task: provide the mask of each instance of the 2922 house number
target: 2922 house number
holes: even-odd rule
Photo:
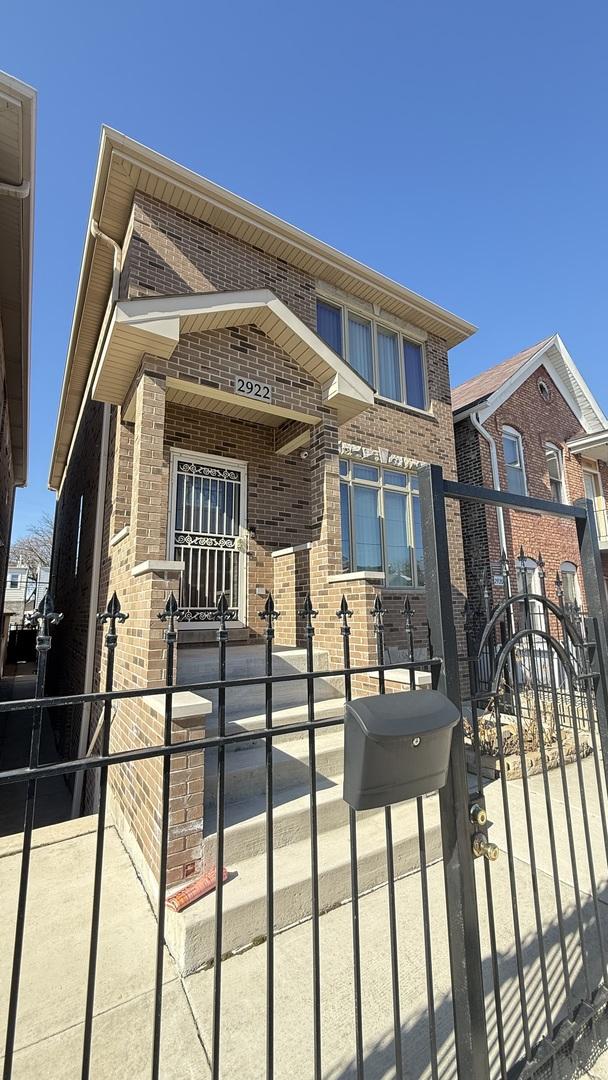
[[[254,379],[237,377],[235,381],[235,392],[245,396],[258,399],[262,401],[271,402],[272,398],[272,393],[270,385],[262,383]]]

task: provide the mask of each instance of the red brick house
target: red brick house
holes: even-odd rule
[[[115,589],[130,618],[121,629],[115,676],[118,688],[161,686],[164,680],[164,633],[157,616],[172,589],[190,613],[179,629],[178,668],[204,668],[206,644],[214,642],[217,593],[228,595],[231,645],[259,641],[263,626],[257,614],[271,590],[281,617],[275,627],[277,646],[296,650],[302,643],[303,621],[297,614],[309,589],[318,612],[315,643],[332,664],[342,660],[335,614],[344,591],[359,620],[351,639],[354,663],[374,662],[375,644],[369,612],[379,589],[387,607],[387,643],[404,645],[402,610],[405,596],[412,595],[418,647],[425,642],[424,572],[415,466],[423,462],[440,463],[448,477],[457,478],[447,351],[474,332],[472,325],[259,208],[118,133],[104,128],[85,244],[49,479],[58,496],[52,582],[56,605],[66,616],[57,630],[52,660],[53,689],[77,692],[99,687],[101,663],[95,617]],[[161,761],[111,771],[112,796],[149,868],[157,861]],[[190,763],[172,792],[170,883],[198,870],[201,858],[203,799],[199,762]],[[121,704],[112,726],[113,748],[161,742],[163,718],[157,709],[134,699]],[[184,701],[174,709],[175,739],[199,738],[206,722],[199,702]],[[454,588],[460,599],[465,589],[459,510],[449,507]],[[92,730],[86,709],[73,735],[84,754]]]
[[[606,507],[608,492],[608,420],[557,333],[459,385],[452,392],[458,472],[459,481],[567,503],[586,497],[593,500],[605,577],[608,582],[608,517]],[[555,599],[555,577],[560,570],[566,603],[583,602],[577,538],[574,523],[564,519],[542,517],[533,513],[463,504],[461,509],[469,599],[481,605],[483,588],[488,584],[494,601],[502,599],[501,552],[505,552],[517,574],[516,560],[522,545],[528,558],[527,571],[529,584],[538,592],[536,555],[541,553],[548,569],[546,585],[549,596]]]

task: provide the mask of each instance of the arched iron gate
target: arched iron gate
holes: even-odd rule
[[[608,703],[605,665],[607,620],[606,597],[592,507],[584,503],[566,506],[445,481],[438,468],[430,467],[421,477],[421,504],[424,509],[425,542],[432,558],[427,573],[430,626],[441,625],[444,688],[463,708],[462,748],[455,739],[453,769],[463,765],[455,759],[464,754],[469,781],[465,802],[474,882],[472,889],[464,852],[459,876],[475,914],[463,928],[468,1009],[454,1023],[470,1025],[471,1045],[470,1074],[460,1059],[457,1074],[506,1078],[539,1076],[568,1078],[582,1073],[608,1043],[608,908],[608,835],[606,801],[608,790]],[[493,605],[487,590],[481,615],[466,604],[467,672],[458,676],[445,517],[446,498],[568,517],[576,523],[587,613],[565,603],[561,579],[556,575],[554,601],[547,594],[547,573],[541,553],[534,559],[536,587],[532,592],[526,571],[532,561],[522,549],[514,561],[502,554],[503,601]],[[452,978],[455,1004],[458,996],[457,943],[451,943]],[[448,797],[459,800],[456,788]],[[447,875],[450,868],[444,841]]]

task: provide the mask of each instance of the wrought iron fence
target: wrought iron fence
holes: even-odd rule
[[[315,607],[308,595],[299,614],[305,638],[306,671],[276,674],[273,670],[275,624],[280,615],[270,595],[260,616],[264,624],[264,674],[235,679],[227,679],[229,603],[222,593],[217,602],[217,679],[176,684],[176,648],[179,619],[184,615],[172,593],[159,617],[165,623],[166,661],[165,686],[146,689],[116,689],[114,673],[121,626],[127,618],[115,593],[98,620],[105,629],[105,689],[93,693],[44,697],[46,660],[51,643],[51,627],[61,619],[47,595],[34,616],[38,624],[38,674],[35,700],[0,702],[0,721],[17,710],[33,717],[29,763],[24,767],[0,772],[0,785],[25,785],[27,793],[3,1070],[4,1080],[12,1078],[19,1003],[37,787],[45,779],[99,771],[99,794],[80,1076],[85,1080],[90,1076],[96,995],[105,833],[108,817],[108,783],[111,769],[122,764],[162,759],[161,819],[158,838],[159,860],[154,1001],[150,1074],[153,1080],[160,1078],[160,1042],[163,1013],[163,981],[171,764],[174,756],[183,752],[183,743],[173,741],[173,695],[187,690],[201,693],[217,691],[217,732],[188,742],[188,750],[216,753],[215,936],[213,952],[213,1005],[211,1071],[214,1080],[220,1076],[223,963],[226,959],[223,935],[224,915],[226,810],[226,755],[243,742],[265,745],[266,916],[265,938],[266,966],[266,1076],[273,1077],[275,1054],[275,926],[273,744],[278,737],[300,732],[308,741],[310,848],[310,920],[312,940],[313,1032],[313,1075],[318,1080],[323,1076],[322,1047],[321,963],[319,873],[318,778],[315,741],[322,730],[343,725],[343,716],[317,717],[315,705],[315,686],[320,679],[341,680],[346,701],[350,700],[356,677],[376,676],[379,694],[385,693],[391,672],[398,669],[410,690],[417,690],[417,672],[428,672],[433,687],[437,686],[442,661],[433,655],[428,631],[429,653],[426,659],[415,658],[412,608],[407,600],[403,610],[403,645],[409,659],[386,662],[384,607],[378,595],[371,612],[354,614],[344,596],[335,617],[341,640],[342,662],[338,667],[315,671]],[[87,703],[101,710],[100,738],[92,755],[52,764],[39,761],[40,733],[45,714]],[[113,712],[120,703],[161,693],[165,695],[164,734],[158,745],[112,749]],[[387,867],[381,883],[387,888],[393,1009],[395,1075],[403,1076],[402,1024],[400,1009],[400,982],[395,884],[400,876],[395,866],[392,811],[388,806],[384,811]],[[424,807],[422,796],[416,801],[416,814],[426,980],[429,1052],[432,1075],[438,1075],[438,1059],[434,996],[432,944]],[[343,899],[351,904],[354,1008],[354,1056],[358,1075],[363,1076],[364,1063],[359,906],[362,891],[358,880],[357,815],[349,810],[351,894]],[[230,722],[230,691],[257,686],[264,687],[265,725],[259,730],[234,730]],[[273,693],[277,685],[297,682],[305,687],[306,718],[276,727]],[[351,625],[358,618],[373,619],[377,654],[374,664],[351,664]]]

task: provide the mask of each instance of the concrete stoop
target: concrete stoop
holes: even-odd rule
[[[266,775],[265,745],[260,742],[226,753],[225,792],[225,863],[230,875],[223,892],[222,951],[223,956],[260,942],[267,933]],[[307,732],[273,739],[273,818],[274,932],[312,917],[309,744]],[[348,808],[342,797],[343,753],[343,727],[316,730],[315,735],[317,777],[318,861],[319,908],[324,913],[351,899],[350,834]],[[215,950],[215,894],[208,895],[181,914],[167,910],[166,941],[182,975],[209,965]],[[375,810],[357,814],[359,892],[365,892],[386,882],[386,839],[384,810]],[[416,802],[408,802],[393,807],[394,869],[397,877],[413,872],[420,864]],[[425,799],[426,850],[429,863],[442,856],[437,797]],[[213,772],[206,774],[206,819],[215,820]],[[205,866],[215,864],[215,834],[205,837]],[[342,701],[333,707],[344,708]]]

